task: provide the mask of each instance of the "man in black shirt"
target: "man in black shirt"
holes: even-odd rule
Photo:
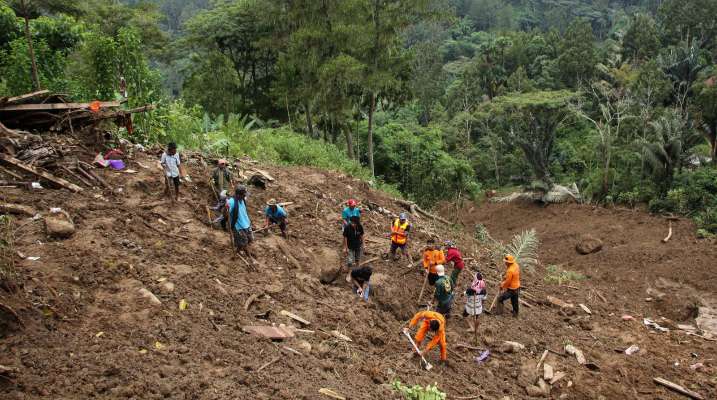
[[[347,255],[347,262],[349,269],[359,265],[362,254],[364,235],[364,231],[360,221],[359,217],[351,216],[349,225],[347,225],[343,232],[344,240],[344,254]],[[347,282],[350,282],[350,272],[347,278]]]
[[[369,281],[372,274],[372,267],[367,265],[363,267],[359,267],[352,269],[350,273],[351,281],[354,290],[363,300],[368,301],[369,293],[370,289],[370,285]]]

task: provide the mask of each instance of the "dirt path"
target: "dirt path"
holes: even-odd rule
[[[351,196],[399,212],[400,206],[361,182],[333,173],[311,169],[260,166],[277,179],[265,190],[251,188],[248,201],[253,224],[261,224],[261,207],[269,198],[295,202],[289,208],[291,237],[287,240],[274,235],[257,235],[258,266],[252,269],[230,255],[228,234],[208,226],[205,206],[212,201],[205,179],[210,169],[193,157],[187,163],[194,181],[175,208],[163,203],[145,208],[161,199],[163,183],[158,172],[141,167],[152,165],[153,156],[141,154],[127,163],[137,174],[99,171],[120,193],[96,190],[80,195],[51,190],[29,193],[17,189],[3,190],[0,201],[30,205],[45,215],[51,207],[61,207],[72,215],[77,232],[67,240],[47,239],[41,220],[30,223],[18,233],[17,250],[37,261],[18,260],[22,290],[15,294],[0,293],[0,302],[15,308],[26,327],[1,331],[0,364],[17,369],[11,381],[0,379],[0,397],[12,399],[61,398],[223,399],[228,398],[283,399],[319,399],[319,388],[329,388],[351,399],[397,398],[389,385],[396,378],[407,384],[437,383],[451,398],[470,396],[487,399],[527,399],[526,387],[536,383],[536,363],[545,349],[554,350],[545,361],[567,376],[552,386],[551,398],[585,399],[606,398],[679,398],[651,381],[657,375],[698,391],[706,398],[716,397],[714,361],[717,345],[674,329],[660,334],[643,327],[642,318],[668,317],[676,323],[695,324],[690,295],[714,294],[715,279],[709,267],[716,258],[714,245],[695,240],[688,222],[678,222],[674,239],[665,245],[658,242],[666,233],[663,222],[640,213],[563,206],[538,209],[531,205],[490,206],[465,212],[467,231],[449,230],[426,219],[414,218],[416,243],[425,240],[430,232],[456,239],[466,255],[478,259],[469,268],[480,268],[493,281],[501,274],[472,236],[473,223],[482,222],[501,240],[523,229],[535,227],[540,235],[542,266],[522,277],[533,308],[524,308],[519,319],[482,315],[479,351],[455,347],[459,343],[474,344],[460,315],[464,299],[459,296],[448,326],[449,364],[436,366],[430,373],[421,370],[399,331],[416,310],[422,274],[384,261],[376,262],[375,290],[368,305],[360,301],[341,278],[329,286],[319,283],[320,271],[337,267],[340,260],[339,215],[342,201]],[[286,309],[312,322],[295,338],[275,343],[243,333],[242,325],[301,325],[279,312]],[[388,217],[368,210],[363,221],[370,238],[367,257],[380,256],[387,248]],[[585,273],[588,279],[561,286],[544,280],[549,263]],[[604,250],[582,257],[574,251],[576,236],[590,232],[605,240]],[[600,370],[584,368],[562,353],[567,342],[579,348]],[[519,353],[500,353],[499,346],[506,340],[521,342],[527,348]],[[577,305],[561,311],[545,301],[547,294]],[[637,343],[642,350],[631,357],[615,351]],[[477,364],[473,359],[486,347],[492,351],[487,363]],[[140,295],[140,288],[153,293],[161,304],[153,304]],[[335,329],[353,340],[348,343],[329,333]],[[464,271],[458,286],[463,289],[471,278]],[[300,267],[288,260],[281,248],[287,248]],[[591,309],[591,316],[576,306],[581,302]],[[694,372],[690,367],[700,361],[705,367]],[[622,314],[634,315],[635,321],[622,321]],[[256,298],[245,311],[245,302],[251,297]],[[437,364],[436,352],[429,354],[432,363]],[[173,236],[148,228],[145,223]],[[179,309],[183,299],[188,309]]]

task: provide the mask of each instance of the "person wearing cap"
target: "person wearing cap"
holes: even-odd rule
[[[436,270],[436,266],[446,264],[445,256],[442,250],[435,244],[435,240],[431,238],[427,240],[427,245],[423,253],[423,267],[428,275],[427,280],[430,285],[434,285],[438,277]]]
[[[458,276],[463,269],[465,265],[460,250],[456,246],[454,242],[450,240],[445,240],[445,248],[447,249],[446,256],[446,264],[451,263],[453,264],[453,268],[451,272],[451,277],[453,282],[457,282]]]
[[[391,256],[394,261],[399,260],[396,256],[397,250],[400,249],[402,256],[408,257],[408,253],[406,249],[408,236],[411,226],[407,218],[407,213],[401,213],[398,218],[395,219],[391,227],[391,243],[390,252]]]
[[[265,223],[265,228],[267,228],[271,225],[275,224],[279,225],[282,235],[282,236],[286,237],[287,217],[288,217],[287,213],[281,205],[279,205],[275,199],[271,199],[267,202],[267,206],[265,209],[266,222]]]
[[[350,222],[351,217],[355,217],[360,218],[361,216],[361,210],[357,206],[357,201],[354,199],[349,199],[347,202],[345,207],[342,212],[342,228],[345,228]]]
[[[429,351],[437,345],[440,347],[440,357],[441,361],[447,361],[446,324],[445,316],[437,312],[431,311],[421,311],[414,315],[409,324],[409,328],[404,328],[403,332],[408,333],[410,328],[415,326],[420,322],[421,324],[415,336],[415,341],[416,345],[419,349],[429,330],[433,333],[433,338],[426,346],[424,350],[419,350],[419,354],[423,355]]]
[[[347,257],[347,263],[349,270],[346,279],[347,282],[351,282],[351,271],[353,267],[358,267],[363,253],[364,237],[364,230],[358,217],[352,216],[350,219],[350,223],[344,228],[343,233],[344,253]]]
[[[434,299],[436,300],[436,311],[448,318],[450,315],[452,304],[454,299],[453,290],[455,283],[452,277],[447,277],[445,274],[445,266],[440,264],[436,266],[436,274],[439,276],[435,283]]]
[[[500,286],[501,293],[498,302],[498,314],[502,314],[503,310],[503,304],[505,300],[510,299],[512,306],[512,316],[517,318],[519,310],[520,275],[520,268],[513,255],[508,254],[504,258],[504,262],[506,266],[506,270],[505,277]]]
[[[244,185],[239,185],[235,190],[234,196],[227,201],[227,206],[230,222],[230,228],[232,231],[237,253],[244,251],[250,258],[253,258],[250,247],[253,240],[253,236],[250,219],[248,215],[246,203],[247,189]]]
[[[212,178],[214,185],[214,189],[217,196],[223,191],[229,191],[233,186],[233,179],[231,171],[227,167],[227,162],[224,158],[217,161],[217,166],[212,173]]]

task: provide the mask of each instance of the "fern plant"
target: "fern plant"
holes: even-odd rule
[[[493,238],[484,225],[480,224],[475,227],[475,236],[477,240],[487,244],[492,253],[492,255],[495,259],[500,260],[507,254],[513,255],[520,266],[531,270],[538,263],[537,254],[539,246],[539,240],[534,229],[527,230],[513,236],[512,240],[507,245]]]

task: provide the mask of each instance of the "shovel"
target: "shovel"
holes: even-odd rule
[[[408,332],[404,331],[403,332],[404,334],[408,339],[413,346],[416,351],[421,357],[425,370],[429,371],[431,370],[433,366],[427,361],[421,353],[414,341],[413,339]]]

